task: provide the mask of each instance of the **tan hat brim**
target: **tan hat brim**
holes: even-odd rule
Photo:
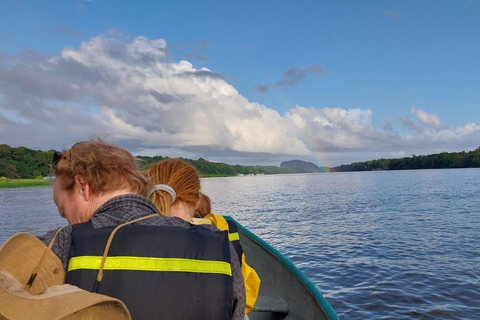
[[[33,294],[37,294],[41,293],[51,286],[63,284],[65,277],[65,272],[61,260],[44,244],[37,238],[27,233],[17,233],[6,241],[0,248],[0,268],[8,272],[12,275],[24,286],[26,285],[34,271],[38,273],[31,287],[24,288]]]
[[[37,319],[39,320],[72,319],[116,319],[127,320],[131,319],[128,311],[126,307],[120,300],[99,294],[88,292],[77,287],[67,284],[54,286],[47,289],[44,293],[36,295],[31,294],[22,288],[22,284],[11,275],[4,270],[0,270],[0,319],[17,320]]]
[[[39,319],[37,320],[72,319],[132,319],[125,305],[120,300],[103,295],[89,292],[68,284],[64,284],[65,272],[60,259],[37,238],[27,233],[18,233],[6,241],[0,248],[0,319],[16,320]],[[33,270],[37,275],[31,287],[26,286]]]

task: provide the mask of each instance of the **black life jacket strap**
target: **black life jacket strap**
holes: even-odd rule
[[[236,252],[239,259],[240,265],[242,262],[242,257],[244,252],[239,240],[233,240],[231,242]],[[228,230],[231,235],[233,234],[237,234],[238,236],[238,227],[235,222],[231,220],[225,219],[228,225]]]

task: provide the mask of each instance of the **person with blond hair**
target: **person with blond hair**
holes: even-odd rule
[[[245,313],[252,311],[258,295],[261,281],[256,272],[252,267],[247,264],[244,253],[239,240],[237,226],[232,220],[226,220],[222,215],[211,214],[211,202],[209,197],[200,191],[201,187],[199,175],[194,167],[190,164],[180,159],[167,159],[151,165],[147,171],[147,175],[153,185],[148,194],[148,196],[156,206],[160,215],[175,217],[196,225],[214,226],[218,229],[227,231],[233,247],[241,264],[242,271],[246,293]]]
[[[47,243],[54,239],[52,249],[62,261],[67,272],[65,282],[84,289],[118,298],[125,303],[134,319],[219,319],[243,319],[245,303],[245,290],[239,261],[226,236],[202,226],[193,226],[184,220],[158,215],[156,206],[145,196],[150,186],[148,181],[140,170],[134,156],[127,150],[101,140],[90,140],[80,142],[56,155],[54,165],[56,179],[54,185],[54,200],[61,215],[66,218],[69,224],[54,235],[52,231],[42,238]],[[203,246],[193,244],[206,242],[210,246],[208,250]],[[168,201],[175,202],[175,195]]]

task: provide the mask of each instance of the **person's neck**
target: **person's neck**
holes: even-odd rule
[[[182,202],[178,202],[178,203],[172,206],[171,207],[169,216],[170,215],[171,216],[180,218],[186,221],[190,221],[193,218],[194,214],[194,208]]]
[[[96,211],[105,203],[115,197],[122,195],[128,194],[132,194],[132,191],[128,189],[121,189],[123,190],[118,190],[111,192],[102,194],[97,196],[93,196],[88,205],[88,209],[86,210],[86,214],[82,217],[80,219],[80,223],[89,221]]]

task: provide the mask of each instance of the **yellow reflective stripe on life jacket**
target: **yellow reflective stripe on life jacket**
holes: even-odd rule
[[[240,239],[238,232],[234,233],[229,233],[228,236],[230,241],[239,241]]]
[[[146,271],[177,272],[207,273],[214,274],[223,274],[232,276],[231,263],[220,261],[201,260],[180,258],[161,258],[143,257],[121,256],[106,257],[104,270],[123,270]],[[102,256],[80,256],[69,259],[68,271],[83,269],[90,269],[99,270],[102,259]]]

